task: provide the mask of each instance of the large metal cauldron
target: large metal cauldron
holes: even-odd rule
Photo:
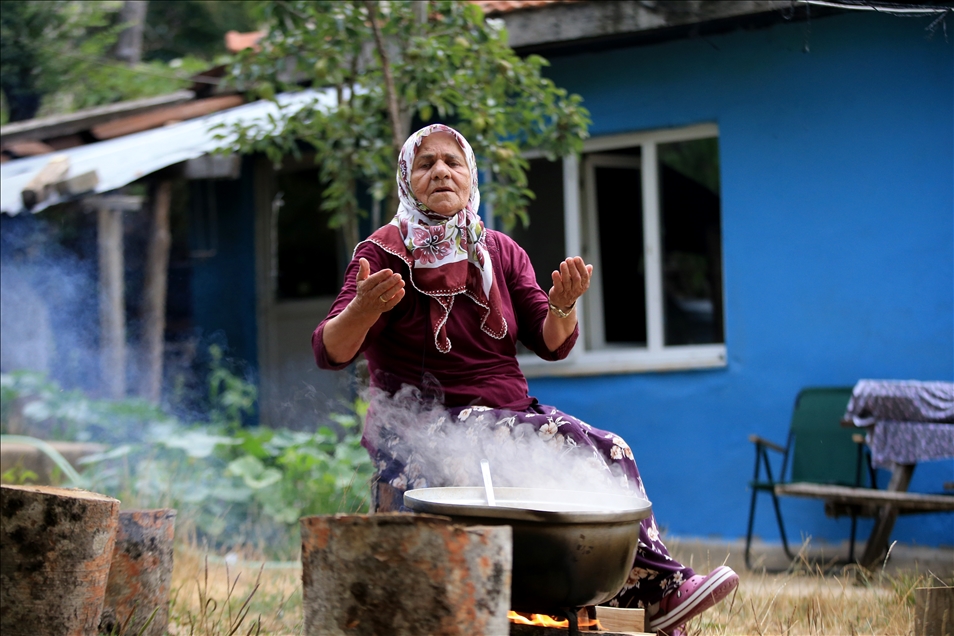
[[[558,614],[570,609],[603,603],[617,594],[627,580],[637,548],[640,521],[651,515],[651,502],[638,496],[522,488],[493,488],[497,506],[487,506],[484,489],[475,487],[449,487],[411,490],[404,494],[405,507],[418,512],[444,515],[466,525],[510,525],[513,529],[513,566],[511,607],[515,611]]]

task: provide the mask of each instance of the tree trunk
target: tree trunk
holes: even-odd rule
[[[122,399],[126,392],[126,341],[123,252],[123,211],[114,207],[105,206],[98,209],[99,294],[100,324],[101,375],[105,392],[112,399]]]
[[[168,509],[120,511],[118,529],[106,589],[104,607],[100,624],[100,632],[109,634],[118,633],[142,636],[162,636],[168,629],[169,603],[173,566],[175,510]]]
[[[138,64],[142,57],[142,49],[143,31],[148,4],[147,0],[126,0],[123,4],[119,18],[121,24],[128,25],[120,34],[115,49],[115,58],[130,65]]]
[[[120,501],[88,491],[41,486],[19,486],[3,485],[0,489],[0,631],[6,636],[35,636],[39,634],[70,636],[93,635],[97,633],[115,539]]]
[[[303,576],[304,633],[308,636],[353,634],[390,636],[507,634],[511,579],[512,537],[510,526],[487,527],[454,525],[448,518],[427,515],[381,514],[377,515],[343,515],[306,517],[301,520]]]
[[[142,361],[139,391],[140,396],[154,403],[159,403],[162,384],[168,261],[171,239],[169,221],[172,184],[171,180],[161,180],[155,187],[152,205],[153,219],[147,254],[143,296],[143,316]]]

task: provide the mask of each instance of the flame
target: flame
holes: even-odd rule
[[[511,610],[508,614],[508,619],[513,623],[527,625],[532,625],[546,627],[565,628],[569,628],[569,622],[566,618],[561,620],[545,614],[521,614]],[[598,619],[590,619],[584,616],[580,616],[578,623],[579,628],[588,627],[595,627],[599,630],[603,630]]]

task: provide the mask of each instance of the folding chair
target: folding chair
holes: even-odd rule
[[[788,545],[776,487],[781,484],[808,483],[859,487],[863,485],[862,463],[863,449],[863,437],[852,428],[843,427],[840,423],[852,393],[852,387],[813,387],[801,389],[795,401],[787,442],[784,447],[755,435],[748,437],[755,445],[755,474],[749,485],[752,491],[745,550],[745,564],[750,570],[750,551],[757,498],[760,492],[768,492],[771,496],[784,550],[789,559],[795,559]],[[858,512],[852,508],[849,562],[855,562],[854,549]],[[777,473],[773,473],[768,451],[781,454],[781,466]],[[873,473],[869,463],[869,481],[874,484]]]

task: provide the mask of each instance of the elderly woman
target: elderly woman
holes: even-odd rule
[[[552,274],[552,286],[548,294],[539,287],[527,253],[505,234],[485,229],[478,215],[479,198],[476,162],[470,145],[459,132],[437,123],[412,134],[403,147],[397,172],[400,206],[393,220],[356,247],[341,290],[327,317],[314,331],[312,345],[319,368],[344,369],[362,352],[367,359],[372,389],[391,396],[409,386],[416,387],[416,395],[434,393],[447,415],[437,425],[465,426],[477,416],[511,430],[528,425],[545,437],[560,435],[560,443],[590,450],[604,466],[645,496],[645,491],[630,448],[620,437],[597,429],[528,395],[528,384],[516,360],[517,340],[547,361],[566,358],[578,338],[576,303],[589,286],[592,268],[579,257],[566,258]],[[653,515],[642,522],[636,558],[627,584],[609,605],[646,608],[650,629],[669,635],[680,633],[682,624],[727,596],[738,585],[738,575],[723,565],[704,577],[673,560],[662,541]],[[441,479],[393,448],[386,433],[371,437],[366,429],[364,443],[378,467],[376,481],[401,493],[409,487],[438,486]],[[376,486],[372,506],[376,511],[399,508],[399,498],[383,502]]]

